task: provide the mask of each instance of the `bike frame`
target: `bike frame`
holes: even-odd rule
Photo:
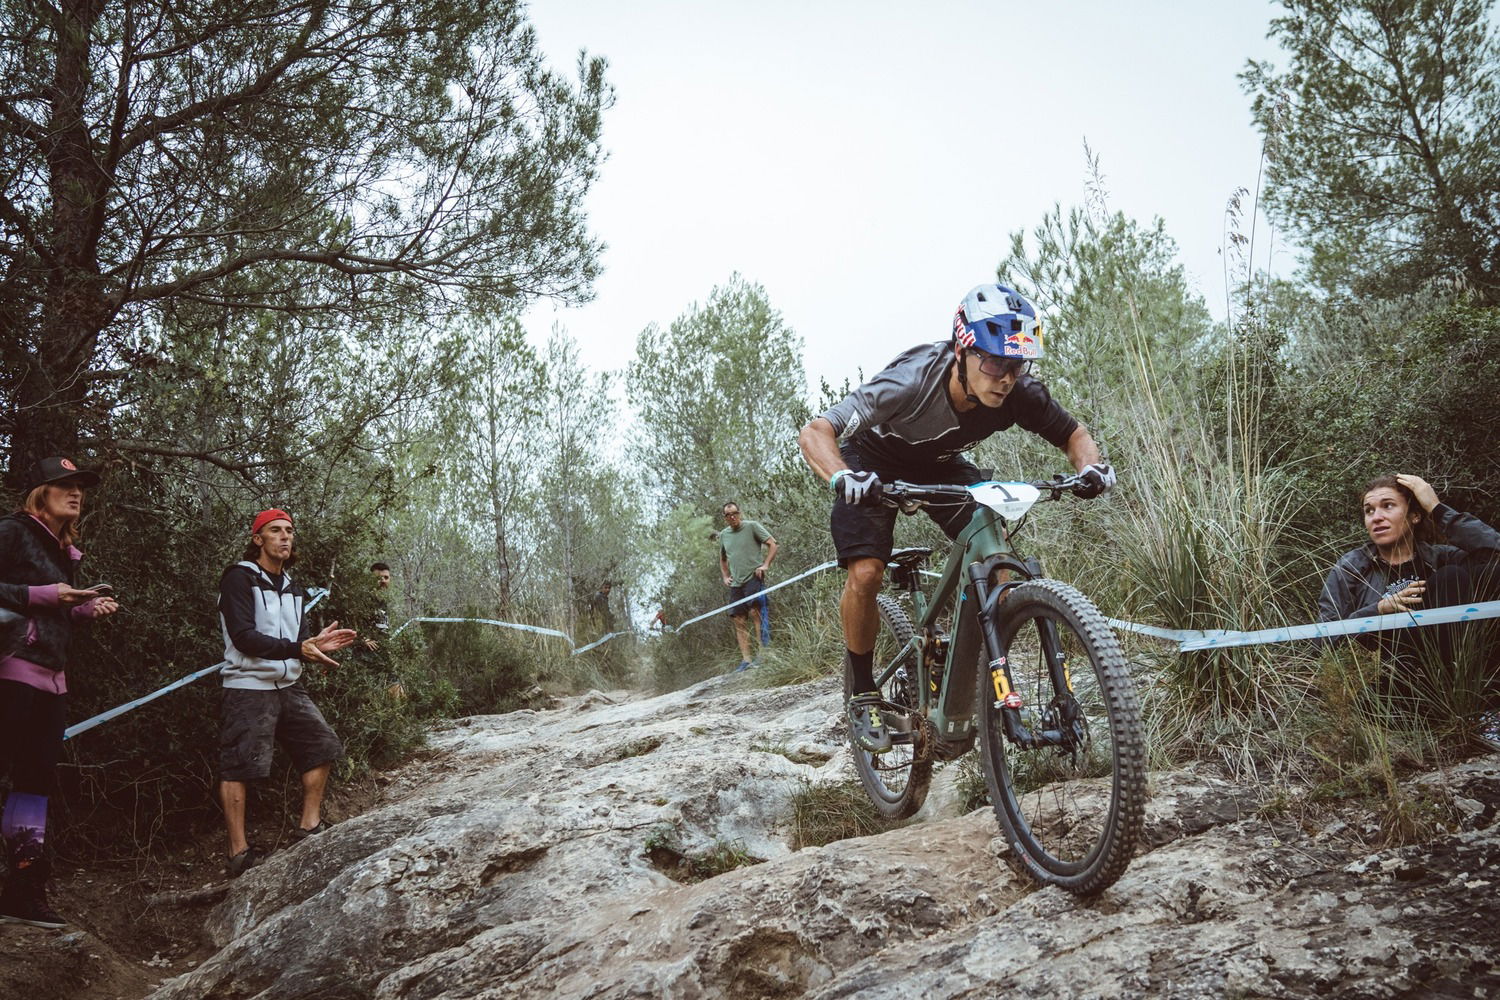
[[[882,688],[898,670],[909,665],[918,682],[920,710],[944,742],[971,744],[976,731],[979,656],[982,646],[992,677],[996,708],[1001,708],[1006,738],[1023,746],[1067,743],[1065,732],[1054,731],[1032,734],[1020,723],[1018,697],[1011,703],[1014,686],[994,618],[989,612],[1007,590],[1042,575],[1038,560],[1018,555],[1009,541],[1007,521],[1002,515],[980,504],[968,524],[953,541],[944,567],[930,597],[921,590],[914,567],[907,584],[918,619],[916,636],[893,657],[876,682]],[[934,684],[925,670],[925,653],[928,636],[936,633],[938,620],[952,606],[953,634],[949,639],[940,682]],[[1071,680],[1054,629],[1049,621],[1043,624],[1043,641],[1056,690],[1071,690]],[[1009,571],[1015,578],[995,584],[998,571]]]

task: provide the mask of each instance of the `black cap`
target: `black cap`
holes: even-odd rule
[[[64,480],[76,480],[82,487],[91,487],[99,483],[100,477],[96,471],[80,469],[69,457],[54,456],[39,460],[31,469],[25,481],[23,492],[28,493],[39,486]]]

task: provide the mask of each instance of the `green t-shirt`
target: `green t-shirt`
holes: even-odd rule
[[[753,575],[754,571],[762,562],[761,546],[773,537],[758,521],[742,520],[738,530],[724,529],[718,534],[722,552],[727,560],[730,578],[735,586],[741,585]]]

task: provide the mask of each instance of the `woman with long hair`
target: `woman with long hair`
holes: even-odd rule
[[[1479,519],[1442,503],[1429,483],[1413,474],[1378,477],[1367,485],[1362,496],[1363,521],[1369,541],[1341,557],[1326,578],[1319,603],[1320,621],[1409,613],[1422,609],[1455,606],[1495,597],[1500,576],[1500,533]],[[1429,682],[1463,696],[1478,695],[1480,706],[1494,707],[1497,686],[1493,622],[1406,628],[1356,636],[1361,645],[1380,650],[1405,669],[1384,674],[1379,684],[1388,691]],[[1490,711],[1476,715],[1475,736],[1492,748],[1500,751],[1500,712]],[[1478,686],[1456,685],[1465,675]],[[1449,544],[1432,539],[1436,528]]]
[[[56,929],[66,923],[48,904],[45,889],[50,867],[45,848],[48,798],[55,793],[55,770],[62,752],[67,684],[65,671],[74,624],[112,614],[119,608],[113,598],[99,591],[76,587],[82,554],[77,547],[84,492],[99,481],[96,472],[80,469],[67,457],[52,457],[39,461],[28,476],[19,511],[0,519],[0,606],[22,627],[7,631],[0,645],[0,766],[9,770],[12,788],[0,815],[0,836],[4,843],[7,873],[0,899],[0,920]]]
[[[1363,520],[1369,542],[1343,555],[1327,576],[1318,605],[1321,622],[1399,613],[1471,602],[1492,586],[1500,544],[1500,533],[1472,515],[1457,511],[1440,501],[1431,485],[1416,475],[1402,474],[1378,477],[1366,486],[1362,495]],[[1435,527],[1451,545],[1430,540]]]

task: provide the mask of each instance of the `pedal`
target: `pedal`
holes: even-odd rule
[[[894,712],[882,707],[882,720],[885,726],[893,735],[898,734],[909,737],[913,731],[914,724],[911,715],[903,712]]]

